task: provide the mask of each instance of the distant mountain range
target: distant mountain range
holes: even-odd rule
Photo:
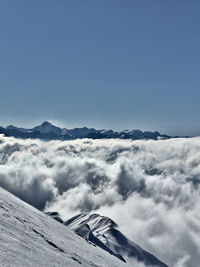
[[[152,132],[150,131],[142,131],[137,129],[133,130],[114,131],[112,130],[97,130],[93,128],[88,128],[86,127],[69,129],[63,128],[58,127],[47,121],[44,121],[41,125],[34,127],[30,129],[15,127],[17,126],[10,125],[4,128],[0,126],[0,134],[4,134],[6,136],[10,137],[10,136],[24,139],[28,138],[46,140],[72,140],[81,138],[100,139],[111,139],[111,138],[139,140],[140,139],[150,139],[154,140],[163,139],[168,139],[173,137],[163,134],[161,134],[157,131]],[[175,136],[176,138],[179,136]]]

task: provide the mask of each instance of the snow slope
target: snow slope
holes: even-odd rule
[[[115,267],[142,266],[135,262],[134,265],[130,265],[120,260],[98,247],[91,244],[81,237],[76,234],[69,228],[31,206],[1,188],[0,189],[0,267],[9,266],[27,267],[30,266],[38,267],[37,266],[49,267],[54,266],[83,266],[102,267],[111,266]]]

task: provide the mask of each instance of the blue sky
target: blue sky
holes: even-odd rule
[[[55,121],[67,127],[82,126],[92,126],[98,128],[129,129],[138,128],[145,130],[158,130],[163,133],[174,134],[200,134],[200,0],[171,0],[167,1],[155,0],[57,0],[8,0],[2,0],[0,6],[0,125],[12,124],[29,127],[46,120]]]

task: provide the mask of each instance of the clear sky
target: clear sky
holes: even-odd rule
[[[66,127],[83,126],[92,126],[98,128],[128,129],[139,128],[143,130],[156,130],[169,134],[200,134],[200,0],[194,0],[49,0],[1,0],[0,5],[0,125],[14,124],[18,126],[32,126],[45,120],[57,121]]]

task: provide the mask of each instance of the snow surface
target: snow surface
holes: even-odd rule
[[[143,265],[136,263],[130,265],[121,261],[114,256],[95,246],[76,234],[72,230],[45,214],[19,199],[10,193],[1,188],[0,189],[0,266],[16,266],[20,267],[37,266],[49,267],[54,266],[85,266],[100,267],[143,266]]]

